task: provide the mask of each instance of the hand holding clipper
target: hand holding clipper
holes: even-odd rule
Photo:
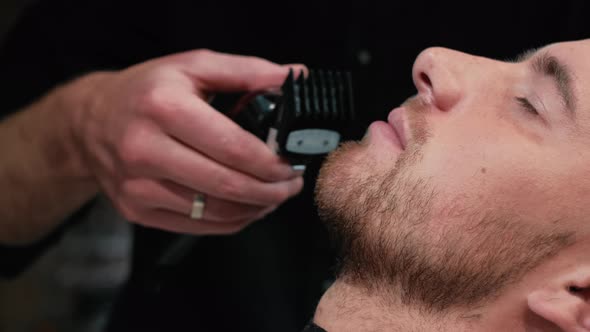
[[[292,69],[280,89],[258,91],[243,95],[227,114],[242,127],[266,142],[279,156],[286,158],[295,170],[303,170],[309,162],[328,153],[338,147],[341,140],[347,138],[346,128],[355,118],[353,103],[352,81],[350,73],[315,71],[311,70],[307,78],[302,70],[296,80]],[[158,262],[158,266],[172,266],[186,256],[198,239],[190,236],[184,236],[173,242],[163,253]],[[213,103],[216,109],[227,109],[228,105],[234,103],[228,98],[216,98]]]

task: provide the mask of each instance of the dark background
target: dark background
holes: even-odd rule
[[[17,19],[22,10],[32,1],[30,0],[2,0],[0,3],[0,42],[6,32],[14,23]]]
[[[225,52],[256,55],[281,63],[303,62],[313,68],[344,69],[353,71],[359,130],[363,130],[371,120],[384,119],[389,111],[415,92],[410,75],[413,61],[420,51],[429,46],[442,46],[498,59],[506,59],[532,47],[538,47],[553,42],[590,36],[587,19],[590,5],[585,1],[475,1],[460,3],[432,1],[226,1],[137,1],[89,1],[56,0],[42,2],[27,14],[0,50],[0,91],[8,92],[0,102],[1,109],[18,109],[58,84],[91,70],[120,69],[156,56],[203,47]],[[315,304],[332,278],[335,259],[326,231],[316,216],[312,195],[317,164],[306,173],[306,185],[302,195],[290,201],[274,214],[233,237],[203,237],[191,253],[170,270],[153,270],[153,264],[162,248],[173,238],[172,234],[137,227],[133,275],[115,306],[112,331],[298,331],[312,315]]]

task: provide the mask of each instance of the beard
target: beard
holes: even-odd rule
[[[315,196],[320,216],[326,225],[339,251],[338,278],[392,304],[400,303],[430,312],[444,312],[452,308],[468,308],[496,298],[506,286],[519,280],[528,272],[573,242],[573,233],[558,232],[537,227],[501,206],[474,204],[470,206],[461,201],[465,198],[458,192],[455,198],[440,194],[431,179],[418,177],[412,170],[422,159],[424,145],[432,138],[425,119],[423,107],[417,99],[411,99],[406,106],[411,132],[411,139],[392,167],[384,168],[370,152],[365,142],[348,142],[329,155],[320,171]],[[435,226],[450,220],[444,228]]]

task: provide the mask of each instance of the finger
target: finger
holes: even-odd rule
[[[137,159],[130,167],[140,170],[142,175],[148,177],[166,179],[189,188],[195,192],[199,192],[222,199],[251,205],[266,206],[280,204],[300,191],[303,185],[303,180],[300,176],[290,180],[274,182],[265,182],[220,164],[180,143],[167,136],[163,135],[157,140],[145,140],[151,143],[142,148],[144,157],[133,157]]]
[[[266,208],[265,208],[256,216],[255,220],[259,220],[262,219],[272,212],[278,208],[277,204],[273,206],[270,206]]]
[[[281,86],[288,74],[290,68],[295,72],[298,73],[302,70],[307,71],[304,65],[296,64],[283,66],[258,57],[227,54],[204,50],[183,53],[185,72],[189,74],[197,88],[206,91],[249,91]]]
[[[185,216],[189,216],[192,208],[195,192],[187,187],[163,180],[155,180],[142,178],[128,180],[124,182],[120,190],[131,203],[144,209],[152,209],[156,208],[178,213]],[[203,218],[215,222],[234,222],[246,219],[255,219],[273,210],[277,206],[265,207],[237,203],[224,200],[209,196],[206,201]]]
[[[298,78],[301,73],[303,73],[303,74],[306,79],[309,75],[309,70],[304,64],[300,64],[295,63],[291,64],[287,64],[283,65],[282,66],[287,68],[293,70],[295,78]]]
[[[155,209],[149,209],[144,212],[131,221],[150,227],[180,233],[198,235],[227,235],[234,234],[242,230],[256,220],[246,219],[228,223],[223,223],[215,222],[205,219],[194,220],[180,214],[163,210]]]
[[[291,166],[266,146],[264,142],[257,137],[243,129],[224,115],[214,109],[198,97],[191,95],[183,95],[176,98],[169,97],[175,100],[172,106],[169,102],[167,107],[173,107],[173,110],[162,111],[161,114],[155,114],[157,121],[165,132],[196,150],[223,164],[236,170],[266,181],[277,181],[292,178],[296,175]]]

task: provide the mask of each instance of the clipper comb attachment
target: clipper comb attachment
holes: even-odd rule
[[[280,155],[284,157],[293,165],[305,165],[315,157],[328,153],[337,147],[344,136],[343,132],[349,123],[355,119],[353,100],[352,81],[350,73],[316,70],[311,70],[307,78],[302,71],[296,80],[292,70],[279,91],[269,91],[253,93],[243,97],[230,114],[241,126],[266,141],[269,146]]]

